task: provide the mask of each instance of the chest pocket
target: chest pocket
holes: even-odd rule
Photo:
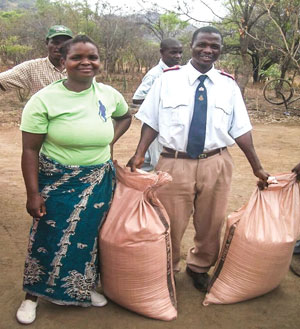
[[[225,97],[227,96],[220,95],[218,99],[217,99],[215,103],[215,107],[213,117],[214,125],[218,128],[222,128],[222,127],[226,128],[229,127],[231,121],[233,109],[233,105],[232,100],[230,97]]]
[[[216,100],[215,107],[215,108],[222,111],[226,114],[229,115],[231,114],[233,110],[233,106],[232,99],[228,97],[223,97],[222,95]]]
[[[188,98],[181,97],[173,98],[169,97],[164,99],[163,100],[162,105],[161,114],[163,118],[163,122],[164,124],[169,126],[176,125],[186,125],[189,119],[189,102]]]

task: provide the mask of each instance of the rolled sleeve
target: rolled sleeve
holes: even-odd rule
[[[13,68],[1,73],[0,74],[0,83],[6,91],[7,90],[24,88],[22,89],[30,88],[30,83],[29,74],[30,68],[27,63],[28,62],[25,62],[18,65]]]

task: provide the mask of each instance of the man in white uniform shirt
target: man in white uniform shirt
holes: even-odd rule
[[[158,196],[170,216],[174,272],[179,271],[180,253],[180,244],[191,215],[195,226],[194,246],[188,251],[186,272],[192,277],[195,287],[201,291],[206,291],[209,280],[208,271],[215,263],[219,252],[221,227],[225,218],[233,167],[233,162],[227,148],[236,142],[247,158],[255,176],[259,177],[261,189],[267,185],[268,174],[263,170],[252,143],[251,125],[240,90],[233,78],[226,74],[215,69],[213,64],[219,57],[222,47],[222,37],[219,31],[213,27],[207,26],[195,31],[191,42],[192,58],[190,62],[178,69],[165,72],[154,84],[135,117],[144,122],[139,143],[135,155],[127,162],[133,171],[143,163],[145,151],[156,136],[164,148],[158,163],[155,169],[168,172],[173,178],[172,182],[158,190]]]
[[[142,104],[144,100],[152,86],[154,82],[163,72],[165,70],[176,65],[180,64],[182,56],[182,47],[181,43],[177,40],[173,38],[169,38],[161,41],[160,48],[161,59],[157,65],[147,72],[143,79],[141,83],[135,92],[132,100],[134,104]],[[156,138],[149,147],[145,157],[145,161],[143,166],[143,170],[147,171],[151,171],[156,165],[158,161],[160,154],[162,150],[162,146]]]

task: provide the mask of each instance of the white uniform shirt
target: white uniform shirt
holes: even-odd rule
[[[140,100],[144,100],[156,79],[162,74],[165,69],[170,68],[160,59],[159,64],[154,67],[146,73],[146,74],[143,78],[141,83],[135,92],[133,96],[133,99]]]
[[[190,124],[192,119],[194,104],[195,91],[199,83],[198,77],[202,74],[189,63],[183,66],[179,69],[168,71],[164,73],[157,79],[140,108],[136,116],[140,120],[159,132],[158,140],[162,145],[176,150],[186,152]],[[206,135],[204,149],[204,153],[219,148],[234,145],[234,139],[244,134],[252,129],[246,108],[239,87],[233,79],[213,68],[205,74],[208,76],[204,83],[207,90],[207,96],[208,102],[207,112]]]

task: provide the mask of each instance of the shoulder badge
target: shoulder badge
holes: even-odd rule
[[[177,66],[170,67],[166,69],[163,70],[163,72],[172,71],[181,69],[180,68],[180,66],[179,65],[175,65]]]
[[[234,80],[235,80],[234,76],[222,70],[223,71],[219,71],[220,74],[228,77]]]

